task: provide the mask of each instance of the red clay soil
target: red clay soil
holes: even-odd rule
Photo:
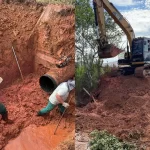
[[[107,130],[111,133],[114,134],[122,139],[125,139],[131,141],[135,141],[138,143],[145,144],[147,147],[150,146],[150,89],[150,79],[140,79],[133,76],[120,76],[118,77],[106,77],[102,78],[99,87],[96,92],[95,91],[98,100],[98,104],[90,103],[84,107],[76,109],[76,132],[80,131],[85,132],[90,132],[95,129],[102,130]]]
[[[36,150],[40,150],[38,149],[45,150],[53,150],[57,148],[59,144],[67,140],[69,133],[73,137],[71,134],[71,132],[74,128],[74,123],[72,122],[68,123],[69,127],[65,128],[64,126],[64,122],[62,122],[61,121],[60,126],[57,131],[56,135],[54,135],[54,132],[56,128],[56,124],[50,124],[46,126],[36,127],[35,125],[31,125],[24,129],[19,136],[15,139],[9,142],[7,146],[6,145],[5,150],[29,150],[27,149]],[[71,137],[68,138],[71,140]],[[73,135],[74,133],[74,132],[72,133]],[[67,150],[66,148],[65,150]],[[72,150],[74,150],[73,148]]]
[[[16,5],[12,4],[7,5],[3,3],[0,7],[0,76],[4,79],[0,87],[0,101],[5,104],[9,112],[9,118],[15,122],[12,124],[6,124],[0,119],[0,149],[4,148],[10,139],[15,138],[19,135],[24,128],[32,124],[39,126],[43,125],[52,124],[57,125],[60,115],[57,110],[53,112],[50,116],[42,117],[37,117],[36,112],[47,105],[49,95],[40,88],[39,84],[39,80],[40,76],[44,74],[49,70],[55,70],[57,75],[64,76],[64,72],[67,68],[59,69],[52,62],[48,61],[48,66],[46,65],[45,56],[53,58],[53,59],[58,58],[62,54],[66,55],[71,52],[72,55],[74,55],[74,26],[75,26],[73,10],[70,6],[56,5],[49,5],[45,8],[46,12],[40,21],[38,25],[37,22],[41,14],[42,6],[38,9],[35,5],[28,6],[20,4]],[[72,102],[68,113],[67,118],[70,118],[69,123],[73,132],[74,126],[74,102]],[[11,47],[13,42],[14,48],[24,77],[25,77],[24,81],[20,80],[20,75]],[[35,58],[38,54],[43,54],[37,56],[43,56],[44,54],[44,59],[40,58],[39,59]],[[65,139],[61,139],[56,142],[53,146],[57,146],[58,142]],[[67,131],[64,131],[65,134],[71,132]],[[35,68],[35,63],[39,64]],[[22,134],[25,135],[24,131]],[[36,126],[34,129],[36,130]]]
[[[20,76],[16,62],[13,54],[12,47],[12,42],[21,68],[24,75],[33,72],[34,68],[34,62],[33,64],[34,56],[34,44],[29,43],[29,36],[39,17],[41,13],[41,9],[36,9],[36,7],[32,5],[33,6],[28,6],[19,4],[19,5],[10,4],[8,5],[4,4],[0,5],[0,74],[3,78],[5,82],[1,83],[1,88],[12,83],[16,78]]]
[[[74,45],[75,37],[74,33],[75,27],[75,21],[74,10],[71,6],[61,5],[48,5],[43,8],[42,6],[38,8],[37,5],[31,5],[27,6],[22,4],[14,5],[16,4],[2,4],[0,7],[0,67],[0,76],[5,80],[0,86],[1,89],[12,84],[20,75],[15,58],[14,57],[12,49],[13,44],[20,66],[23,75],[27,75],[28,73],[32,73],[36,70],[40,70],[40,68],[44,66],[48,70],[52,68],[56,68],[55,64],[54,64],[53,60],[57,59],[62,55],[68,55],[70,52],[74,58]]]
[[[41,126],[49,124],[49,128],[51,128],[51,124],[53,124],[53,130],[55,125],[56,128],[60,115],[57,111],[57,109],[52,112],[53,113],[44,117],[37,117],[36,115],[37,111],[46,106],[47,104],[49,95],[40,88],[39,83],[39,76],[35,74],[31,74],[27,76],[23,82],[21,81],[17,81],[11,86],[0,91],[0,96],[1,102],[3,102],[6,106],[9,112],[9,118],[13,120],[15,122],[12,124],[6,124],[1,119],[0,126],[0,149],[1,149],[7,144],[9,140],[16,137],[23,129],[31,124],[38,125],[36,126]],[[71,124],[69,128],[73,131],[74,119],[74,99],[72,99],[71,105],[66,116],[69,120],[67,119],[70,124]],[[61,131],[59,126],[58,131],[58,135]],[[61,141],[59,139],[56,143],[56,144]],[[64,132],[66,136],[67,131],[64,131]],[[53,147],[57,146],[54,143]],[[32,132],[30,129],[31,135],[32,137]],[[44,127],[43,130],[45,130]]]
[[[63,55],[67,55],[70,53],[72,53],[73,57],[74,52],[75,30],[75,18],[74,11],[73,7],[65,5],[55,5],[51,4],[47,6],[47,9],[45,9],[43,14],[44,14],[40,21],[41,22],[37,25],[38,29],[38,36],[41,38],[38,38],[37,52],[50,53],[51,56],[54,57],[58,58],[58,56]]]

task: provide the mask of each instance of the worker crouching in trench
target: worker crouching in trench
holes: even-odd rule
[[[2,117],[2,120],[6,122],[7,123],[13,123],[13,121],[8,119],[8,112],[4,104],[0,102],[0,113]],[[0,76],[0,84],[1,84],[3,80]]]
[[[69,107],[69,104],[66,102],[70,92],[71,91],[74,89],[75,89],[75,80],[73,79],[74,80],[69,80],[66,82],[61,83],[54,91],[50,96],[49,99],[49,101],[46,107],[40,110],[37,114],[37,116],[42,116],[48,113],[53,110],[56,106],[58,106],[60,113],[63,114],[63,113],[65,110],[65,109]]]

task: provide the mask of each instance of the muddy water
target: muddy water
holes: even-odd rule
[[[16,139],[12,140],[6,145],[5,150],[52,150],[56,148],[59,144],[65,140],[68,136],[69,135],[68,132],[73,131],[74,127],[74,125],[70,125],[69,128],[64,128],[62,124],[59,127],[55,135],[54,134],[54,133],[56,126],[57,125],[51,124],[46,126],[36,127],[35,125],[31,125],[24,129],[21,133]]]

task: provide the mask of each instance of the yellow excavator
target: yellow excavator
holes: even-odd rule
[[[127,43],[127,51],[124,56],[124,59],[122,59],[118,60],[119,71],[124,75],[134,74],[137,77],[148,77],[150,74],[150,38],[143,37],[135,38],[135,34],[133,29],[129,22],[125,19],[125,17],[118,11],[114,5],[107,0],[93,0],[93,6],[95,17],[95,21],[97,29],[98,37],[98,54],[100,59],[109,58],[117,56],[118,54],[122,52],[123,51],[119,49],[113,45],[108,43],[107,37],[106,34],[105,22],[104,13],[104,8],[108,13],[114,20],[124,32],[127,37],[129,45],[129,47]]]

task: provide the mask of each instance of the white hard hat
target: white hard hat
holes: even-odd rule
[[[3,79],[3,78],[0,77],[0,83],[2,83]]]

